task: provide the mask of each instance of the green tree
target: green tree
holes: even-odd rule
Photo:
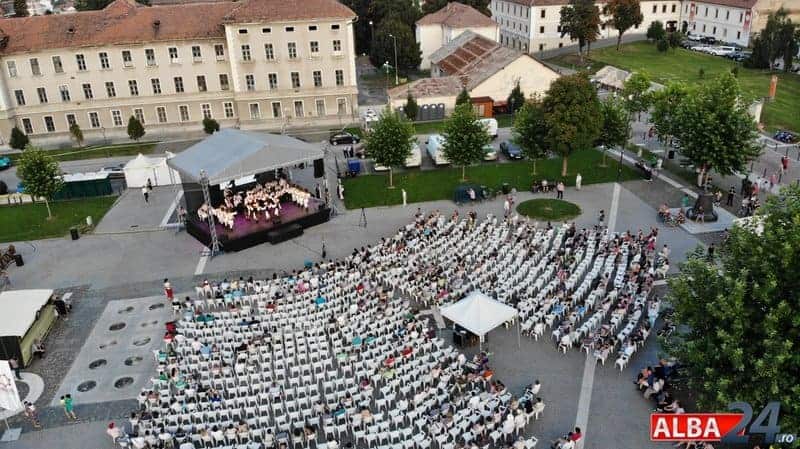
[[[403,108],[403,110],[407,118],[412,121],[416,120],[419,111],[419,107],[410,90],[409,89],[406,102]]]
[[[513,114],[514,113],[525,104],[525,98],[524,94],[521,89],[519,80],[518,79],[508,98],[507,99],[508,111]]]
[[[780,58],[784,60],[784,70],[788,71],[791,67],[793,58],[797,53],[798,45],[797,24],[793,23],[787,10],[782,7],[768,15],[765,26],[752,40],[753,53],[746,63],[751,68],[772,69],[774,61]]]
[[[471,98],[468,92],[465,87],[464,87],[457,97],[455,102],[456,106],[462,105],[465,104],[471,104]]]
[[[661,21],[655,20],[649,26],[646,32],[646,38],[653,42],[657,42],[666,36],[666,32]]]
[[[218,122],[214,119],[210,117],[205,117],[202,122],[203,126],[204,132],[209,135],[220,130],[220,126]]]
[[[731,401],[746,401],[757,411],[773,400],[781,400],[781,429],[798,429],[800,425],[800,402],[786,399],[800,395],[800,383],[795,381],[800,370],[800,353],[797,348],[800,337],[800,323],[797,313],[800,294],[800,188],[793,184],[782,189],[780,194],[768,197],[758,216],[758,220],[763,220],[763,233],[739,226],[733,227],[716,260],[710,261],[699,252],[682,265],[679,275],[669,280],[670,289],[669,300],[674,310],[679,333],[666,341],[667,351],[679,358],[699,410],[724,412]]]
[[[14,17],[25,17],[29,16],[29,13],[26,0],[14,0],[13,4],[14,10]]]
[[[69,131],[73,139],[75,140],[78,147],[82,147],[84,140],[84,136],[82,131],[80,127],[76,122],[69,126]]]
[[[547,133],[547,124],[542,102],[541,98],[535,97],[525,102],[521,108],[516,112],[512,132],[512,141],[519,146],[525,158],[533,163],[533,175],[536,176],[536,163],[537,159],[546,157],[548,152],[546,143]]]
[[[656,46],[657,50],[661,53],[666,53],[669,49],[670,48],[668,39],[666,38],[661,38],[663,39],[659,39],[656,43]]]
[[[488,17],[491,17],[491,12],[489,8],[490,0],[460,0],[459,3],[472,7]],[[421,9],[424,14],[429,14],[437,11],[446,6],[451,0],[427,0]]]
[[[75,0],[75,6],[76,10],[81,11],[99,10],[103,9],[115,0]],[[137,0],[138,3],[149,6],[150,4],[150,0]]]
[[[676,121],[675,113],[679,104],[690,94],[690,89],[685,84],[678,82],[673,82],[666,85],[665,88],[655,93],[653,97],[653,102],[650,120],[651,120],[658,134],[662,139],[671,141],[678,131],[679,124]]]
[[[611,16],[607,24],[612,26],[618,30],[617,47],[617,51],[619,51],[623,34],[629,29],[634,26],[639,26],[642,22],[644,17],[641,11],[639,0],[610,0],[607,5],[607,14]]]
[[[9,143],[12,148],[19,150],[23,150],[29,143],[29,139],[27,135],[18,128],[15,125],[12,129]]]
[[[415,39],[414,32],[410,26],[395,18],[389,18],[379,24],[376,28],[371,47],[370,60],[374,66],[379,67],[388,61],[390,65],[395,65],[395,37],[396,39],[397,61],[397,69],[401,72],[417,69],[421,61],[421,53],[419,44]]]
[[[578,54],[580,62],[583,63],[583,48],[587,47],[587,54],[590,49],[591,43],[596,41],[600,33],[600,26],[602,22],[600,16],[600,10],[595,4],[593,0],[570,0],[569,5],[561,7],[560,14],[561,37],[568,36],[572,39],[578,41]]]
[[[755,122],[748,110],[749,103],[743,96],[737,80],[729,73],[723,73],[718,77],[701,85],[684,98],[677,106],[674,112],[674,134],[680,141],[682,154],[701,170],[698,180],[698,186],[705,185],[705,178],[712,168],[723,175],[730,175],[737,171],[744,172],[749,162],[760,154],[760,148],[756,143],[757,132]]]
[[[357,54],[366,54],[370,51],[370,47],[372,38],[371,32],[374,27],[374,20],[372,28],[369,24],[371,19],[369,16],[369,0],[342,0],[341,3],[353,10],[359,19],[353,23],[356,51]]]
[[[465,166],[482,161],[484,154],[484,146],[490,143],[490,137],[480,122],[471,104],[459,104],[455,109],[452,115],[445,121],[443,134],[445,141],[442,151],[445,157],[454,165],[462,167],[462,180],[466,180]]]
[[[413,125],[397,112],[391,110],[387,107],[382,113],[367,137],[365,147],[367,155],[374,159],[375,163],[389,168],[389,187],[393,187],[393,168],[403,166],[406,160],[410,156],[413,142],[415,138]]]
[[[372,20],[377,32],[378,26],[382,26],[387,20],[396,20],[402,22],[408,27],[413,29],[417,20],[419,19],[421,15],[413,0],[368,0],[368,20]]]
[[[606,149],[614,147],[624,147],[629,137],[629,131],[630,125],[629,114],[624,104],[620,99],[614,97],[610,97],[601,102],[601,124],[600,133],[594,145],[604,146],[602,166],[606,166]]]
[[[575,151],[591,149],[600,135],[601,113],[601,106],[595,88],[590,82],[588,77],[584,72],[560,77],[551,84],[543,101],[543,107],[548,128],[546,140],[548,146],[562,156],[562,167],[561,176],[567,176],[568,158]]]
[[[46,152],[38,148],[29,145],[22,153],[17,163],[17,174],[24,185],[26,193],[30,194],[34,198],[44,198],[48,214],[48,219],[52,219],[52,215],[49,202],[54,196],[63,186],[63,181],[58,163]]]
[[[676,31],[674,32],[668,33],[667,38],[668,43],[670,48],[674,49],[680,47],[680,45],[683,39],[683,37],[682,33]]]
[[[142,124],[135,116],[131,116],[128,123],[127,128],[127,132],[130,138],[131,139],[137,141],[142,138],[145,134],[145,130]]]
[[[652,96],[649,91],[651,86],[650,77],[643,73],[635,72],[624,82],[621,95],[625,102],[626,107],[632,116],[636,115],[638,120],[640,113],[648,110],[652,102]]]

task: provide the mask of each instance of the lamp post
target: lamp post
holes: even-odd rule
[[[394,59],[395,65],[394,63],[395,75],[395,85],[399,85],[398,66],[397,44],[397,38],[393,34],[389,34],[389,38],[390,36],[393,40],[394,54]]]
[[[389,70],[391,66],[389,64],[386,60],[383,66],[384,69],[386,74],[386,85],[388,91],[389,79]]]
[[[370,31],[370,40],[371,42],[374,36],[374,30],[373,21],[371,20],[369,21]]]

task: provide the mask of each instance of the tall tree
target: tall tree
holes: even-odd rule
[[[445,122],[443,135],[446,139],[442,150],[446,158],[454,165],[462,167],[462,180],[466,179],[465,166],[482,161],[484,154],[484,146],[490,142],[490,137],[479,120],[471,104],[461,104],[456,107],[452,115]]]
[[[639,26],[642,22],[644,17],[641,11],[639,0],[610,0],[607,5],[608,13],[611,17],[607,23],[618,30],[618,35],[616,48],[619,52],[623,34],[629,29],[634,26]]]
[[[600,145],[604,147],[603,156],[603,166],[605,166],[606,149],[614,147],[620,147],[624,148],[629,138],[630,122],[629,114],[624,104],[620,99],[614,97],[610,97],[601,102],[601,116],[602,122],[599,136],[595,144]]]
[[[14,0],[13,4],[14,10],[14,17],[25,17],[29,16],[29,13],[26,0]]]
[[[419,111],[419,107],[410,90],[409,89],[408,93],[405,105],[404,104],[403,110],[405,115],[409,120],[413,121],[417,119],[417,115]]]
[[[638,120],[640,113],[647,111],[652,103],[652,96],[649,91],[651,87],[651,82],[649,76],[640,72],[635,72],[624,82],[621,94],[624,100],[626,107],[632,116],[636,115]]]
[[[19,150],[23,150],[29,143],[29,139],[27,135],[16,126],[15,125],[12,129],[9,144],[13,148]]]
[[[514,113],[525,104],[525,97],[520,86],[520,82],[521,81],[517,80],[514,87],[511,92],[507,100],[508,111],[513,114]]]
[[[220,130],[220,126],[218,122],[214,119],[210,117],[205,117],[202,122],[203,126],[204,132],[209,135]]]
[[[471,98],[468,91],[467,91],[465,87],[461,89],[461,91],[457,97],[455,102],[456,106],[462,105],[465,104],[471,104]]]
[[[562,176],[567,176],[568,158],[575,151],[591,149],[600,135],[601,113],[601,107],[596,90],[585,73],[578,73],[572,75],[560,77],[552,83],[543,101],[543,107],[548,128],[546,139],[548,146],[562,156]]]
[[[595,4],[593,0],[570,0],[569,5],[561,7],[560,14],[561,37],[568,35],[572,39],[578,41],[578,55],[581,62],[583,61],[583,57],[582,52],[584,47],[587,47],[587,55],[592,42],[596,41],[600,33],[600,26],[602,22],[600,16],[600,10]]]
[[[668,83],[665,88],[655,93],[653,97],[653,105],[650,118],[658,135],[665,141],[671,141],[678,131],[678,124],[675,117],[675,113],[679,104],[689,95],[690,89],[685,84],[678,82]]]
[[[491,17],[491,12],[489,7],[490,1],[488,0],[459,0],[460,3],[470,6],[487,16]],[[429,14],[437,11],[446,6],[451,0],[426,0],[422,8],[423,14]]]
[[[389,187],[393,187],[393,168],[403,166],[406,160],[410,156],[413,142],[415,138],[413,125],[397,112],[392,110],[387,107],[382,113],[367,137],[365,147],[367,155],[374,159],[375,163],[389,168]]]
[[[369,52],[371,47],[372,33],[375,24],[373,20],[372,28],[370,25],[369,8],[369,0],[342,0],[341,3],[350,8],[356,14],[359,19],[353,25],[356,50],[357,54],[365,54]]]
[[[748,110],[749,102],[743,95],[736,79],[731,73],[723,73],[718,77],[701,85],[678,104],[674,114],[674,134],[680,141],[682,154],[701,170],[698,180],[698,186],[705,185],[705,177],[712,168],[723,175],[730,175],[737,171],[741,172],[745,171],[749,162],[760,154],[760,146],[756,145],[757,132],[754,119]]]
[[[17,163],[17,173],[24,185],[26,193],[30,194],[34,198],[44,198],[48,214],[48,219],[52,219],[52,214],[49,203],[63,185],[63,181],[58,163],[46,152],[37,147],[28,146],[22,153]]]
[[[370,60],[374,66],[379,67],[386,62],[393,66],[395,65],[395,40],[396,38],[397,68],[400,72],[417,69],[421,61],[421,53],[419,44],[416,40],[412,28],[400,20],[393,18],[389,18],[379,24],[376,28],[371,47]]]
[[[755,68],[772,69],[775,61],[780,58],[784,59],[784,70],[790,69],[792,60],[797,53],[797,34],[798,25],[792,22],[786,9],[782,7],[768,15],[766,25],[752,40],[753,53],[747,62],[748,66]]]
[[[130,139],[137,141],[142,138],[145,134],[145,130],[142,124],[135,116],[131,116],[128,123],[127,128],[127,132]]]
[[[786,399],[800,395],[800,383],[795,381],[800,370],[800,353],[797,347],[800,340],[800,321],[796,312],[800,298],[800,188],[793,184],[782,189],[780,194],[768,197],[758,216],[763,225],[763,233],[734,225],[717,259],[710,261],[698,253],[681,266],[680,274],[669,281],[670,289],[669,300],[674,309],[679,333],[667,341],[667,351],[680,359],[690,389],[695,395],[700,411],[725,411],[730,402],[746,401],[757,411],[762,409],[768,401],[781,400],[781,430],[800,428],[800,402]]]
[[[79,147],[83,146],[84,138],[83,132],[77,122],[69,126],[69,131],[72,137],[76,142]]]
[[[666,36],[666,32],[661,21],[656,20],[651,22],[646,32],[646,38],[653,42],[657,42],[662,39]]]
[[[525,102],[521,108],[516,112],[512,133],[513,142],[519,146],[525,158],[533,163],[533,175],[536,175],[536,161],[547,156],[548,153],[546,140],[547,136],[547,124],[542,102],[541,98],[535,97]]]
[[[377,27],[381,25],[386,21],[392,19],[397,20],[412,28],[414,27],[416,22],[420,17],[420,12],[412,0],[370,0],[368,3],[368,14],[369,20],[372,20],[377,32]]]

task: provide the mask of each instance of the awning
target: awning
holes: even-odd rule
[[[491,330],[516,317],[518,313],[516,309],[491,298],[479,291],[474,291],[465,298],[451,305],[441,309],[442,316],[449,319],[474,334],[482,338]]]

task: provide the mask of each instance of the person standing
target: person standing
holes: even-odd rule
[[[580,173],[578,173],[576,177],[575,184],[576,190],[581,190],[582,182],[582,177]]]
[[[557,192],[557,199],[563,199],[564,189],[565,191],[565,186],[563,182],[561,181],[559,181],[556,188]]]
[[[24,412],[26,417],[31,420],[34,427],[38,429],[42,427],[38,416],[38,412],[34,404],[33,404],[25,400],[24,405]]]
[[[339,199],[343,201],[344,199],[344,188],[340,178],[338,181],[337,188],[337,194]]]
[[[510,212],[511,205],[509,200],[507,197],[504,201],[504,206],[503,204],[504,212],[504,217],[508,217],[508,216]]]
[[[727,196],[726,205],[729,206],[733,206],[733,203],[735,194],[735,190],[734,186],[731,186],[728,192]]]
[[[175,232],[179,232],[182,228],[185,228],[186,224],[186,218],[187,214],[186,209],[182,206],[181,205],[178,209],[177,213],[178,223],[177,231]]]
[[[73,400],[70,394],[67,394],[61,397],[60,402],[68,419],[77,420],[78,419],[74,411],[74,407]]]
[[[775,173],[774,173],[770,175],[769,179],[770,191],[773,189],[775,184],[777,184],[777,177]]]
[[[321,199],[321,190],[320,185],[317,181],[315,188],[315,197],[319,199]]]
[[[707,250],[707,256],[709,260],[713,260],[715,253],[715,244],[713,243],[711,243]]]
[[[153,188],[153,186],[152,182],[150,178],[148,178],[147,181],[146,186],[148,191],[152,192]]]
[[[598,215],[598,222],[600,227],[603,228],[604,226],[605,215],[604,210],[600,210],[599,214]]]
[[[170,283],[167,278],[166,279],[165,277],[163,286],[165,294],[168,300],[171,301],[174,299],[174,293]]]
[[[685,209],[689,206],[690,200],[688,194],[684,194],[684,195],[681,200],[681,206],[684,210]]]
[[[142,193],[145,201],[145,203],[149,203],[149,191],[145,185],[141,190]]]
[[[19,361],[16,356],[9,358],[8,362],[11,369],[14,373],[17,379],[22,380],[21,372],[20,371],[21,369]]]

